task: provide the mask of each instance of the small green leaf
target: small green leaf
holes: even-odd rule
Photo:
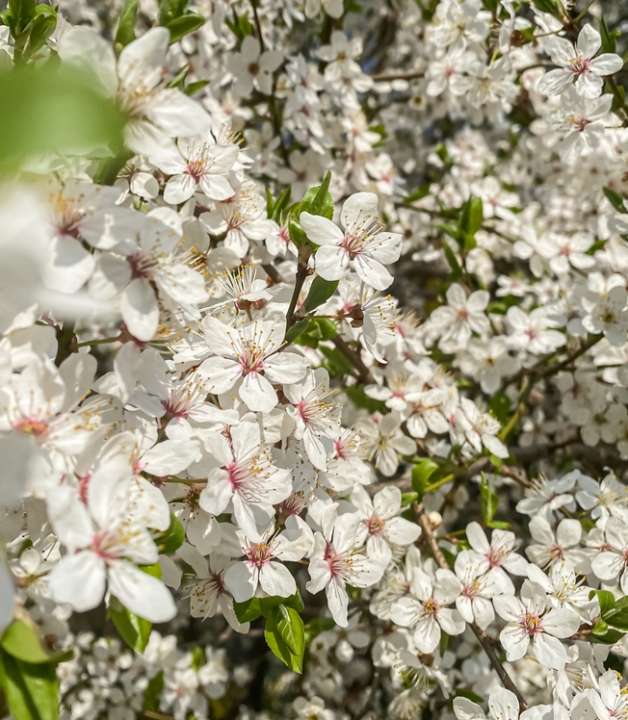
[[[623,597],[615,603],[614,607],[602,612],[602,618],[612,627],[625,633],[628,632],[628,597]]]
[[[420,186],[414,191],[407,196],[403,200],[404,204],[410,204],[419,200],[425,197],[429,194],[430,187],[430,183],[425,183]]]
[[[166,26],[170,33],[170,42],[171,44],[176,42],[185,36],[197,30],[205,24],[206,20],[204,17],[193,13],[186,13],[168,23]]]
[[[453,281],[461,277],[462,273],[462,269],[460,264],[455,254],[447,242],[443,242],[442,248],[446,259],[451,269],[451,277]]]
[[[480,484],[480,494],[481,510],[484,522],[487,524],[492,523],[498,506],[498,498],[495,492],[490,486],[488,479],[483,475]]]
[[[364,386],[355,384],[355,385],[343,388],[345,393],[356,407],[364,409],[370,412],[379,412],[383,414],[386,414],[390,412],[384,401],[369,397],[364,390]]]
[[[149,710],[158,711],[160,707],[160,698],[164,685],[164,675],[163,671],[161,671],[151,678],[144,692],[143,705],[143,710]]]
[[[323,216],[329,219],[333,217],[334,206],[332,197],[329,191],[329,187],[331,179],[331,173],[328,171],[325,175],[321,185],[311,187],[305,194],[301,202],[301,211],[308,211],[310,214]]]
[[[13,720],[57,720],[59,716],[59,682],[54,664],[36,664],[24,662],[2,651],[0,655],[0,685],[3,690]]]
[[[429,483],[430,478],[439,470],[439,464],[428,458],[424,458],[414,465],[412,472],[412,487],[422,498]]]
[[[617,35],[616,31],[610,32],[604,18],[600,18],[600,33],[602,42],[600,50],[601,53],[615,53],[616,49],[616,41]]]
[[[623,214],[628,213],[628,209],[624,203],[624,198],[621,194],[609,187],[604,187],[603,190],[606,197],[611,204],[614,208],[614,209]]]
[[[151,622],[132,613],[116,598],[112,596],[109,608],[109,616],[121,637],[130,648],[141,654],[145,649],[148,643],[152,630],[152,626]]]
[[[138,7],[138,0],[126,0],[121,11],[115,36],[115,43],[123,47],[132,42],[135,38],[135,25],[137,17]]]
[[[461,230],[465,233],[473,235],[480,229],[483,221],[483,204],[481,198],[473,196],[463,204],[460,223]]]
[[[51,662],[53,657],[49,651],[45,649],[41,641],[37,627],[33,623],[16,619],[8,627],[0,639],[0,646],[6,652],[13,657],[26,662],[36,664]]]
[[[185,530],[179,519],[173,513],[171,516],[170,525],[168,529],[156,537],[155,541],[161,554],[170,555],[174,553],[183,543],[185,539]]]
[[[597,597],[600,608],[600,613],[602,617],[607,613],[613,610],[615,606],[615,599],[612,592],[604,590],[592,590],[589,595],[590,599]]]
[[[298,673],[302,672],[305,641],[304,624],[298,612],[294,608],[282,604],[274,608],[272,614],[266,616],[264,635],[268,646],[276,657],[282,661],[288,668]]]
[[[339,281],[332,281],[324,280],[321,276],[316,276],[311,285],[303,307],[304,311],[309,313],[327,301],[333,296],[338,286]]]
[[[263,615],[261,599],[256,597],[254,597],[244,602],[234,602],[234,610],[237,618],[240,623],[252,622]]]

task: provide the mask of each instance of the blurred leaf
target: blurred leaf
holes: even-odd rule
[[[617,31],[610,32],[603,16],[600,20],[600,33],[602,42],[600,50],[601,53],[615,53],[616,49],[616,39],[618,35]]]
[[[344,391],[356,407],[368,410],[370,412],[379,412],[383,414],[386,414],[390,412],[384,401],[369,397],[365,392],[363,385],[356,385],[345,387]]]
[[[281,604],[267,617],[264,632],[265,639],[268,646],[276,657],[282,661],[288,668],[298,673],[302,672],[305,643],[304,623],[298,612],[293,608]]]
[[[240,623],[252,622],[263,615],[262,607],[260,598],[254,597],[244,602],[234,602],[234,610],[237,618]]]
[[[0,113],[0,168],[13,171],[26,159],[40,154],[58,151],[82,151],[92,148],[121,147],[124,116],[111,102],[96,92],[89,78],[66,67],[35,67],[30,66],[16,68],[0,73],[0,92],[5,108],[11,108],[11,112]]]
[[[481,198],[473,196],[466,201],[462,207],[460,226],[465,233],[475,234],[481,227],[483,220],[483,204]]]
[[[602,617],[606,623],[612,627],[625,633],[628,632],[628,597],[623,597],[616,602],[612,608],[602,612]]]
[[[136,652],[141,654],[147,646],[152,630],[152,624],[151,622],[132,613],[116,598],[112,596],[108,611],[109,615],[120,636],[128,646]]]
[[[42,643],[39,630],[35,624],[27,620],[15,619],[0,638],[0,647],[15,658],[33,664],[57,663],[72,657],[72,652],[50,652]]]
[[[170,33],[170,40],[171,44],[176,42],[185,36],[197,30],[205,24],[206,20],[204,17],[193,13],[187,13],[168,23],[166,26]]]
[[[121,11],[115,36],[115,44],[123,47],[132,42],[135,38],[135,27],[138,9],[138,0],[126,0]]]
[[[486,524],[493,522],[494,516],[497,510],[498,504],[498,498],[495,492],[490,486],[488,479],[483,475],[480,484],[480,492],[481,510],[483,519]]]
[[[606,197],[611,204],[614,208],[614,209],[623,214],[628,213],[628,209],[626,207],[624,203],[624,197],[619,193],[609,187],[604,187],[603,190]]]
[[[43,664],[36,664],[24,662],[2,651],[0,655],[0,685],[3,690],[13,720],[57,720],[59,715],[59,683],[56,672],[56,667],[53,663]]]
[[[143,705],[143,710],[159,710],[160,704],[160,696],[164,686],[164,675],[163,671],[161,671],[151,678],[144,692]]]
[[[412,488],[422,497],[429,483],[430,478],[439,470],[439,465],[429,458],[424,458],[414,465],[412,471]]]
[[[430,183],[424,183],[411,193],[403,199],[403,204],[410,204],[419,200],[425,197],[429,194],[430,187]]]
[[[155,541],[161,554],[169,555],[174,553],[183,543],[185,539],[185,530],[179,519],[171,512],[170,525],[168,529],[156,537]]]
[[[332,281],[324,280],[321,276],[316,276],[311,285],[303,307],[304,311],[309,313],[324,303],[334,295],[340,281]]]
[[[325,175],[323,181],[320,185],[309,188],[299,205],[301,206],[298,213],[306,211],[311,214],[323,216],[332,220],[334,209],[333,199],[329,191],[329,187],[331,179],[331,174],[328,170]]]

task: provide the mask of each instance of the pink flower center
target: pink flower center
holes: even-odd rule
[[[23,418],[14,424],[14,429],[26,434],[32,435],[38,438],[45,436],[48,431],[48,423],[45,421],[32,418]]]
[[[238,466],[238,464],[234,462],[226,466],[226,470],[228,474],[228,480],[234,491],[237,491],[242,484],[244,480],[244,472],[242,468]]]
[[[331,543],[328,542],[325,549],[324,558],[328,565],[332,577],[342,577],[345,566],[344,558],[336,552]]]
[[[105,561],[117,559],[118,555],[111,549],[112,540],[111,536],[105,531],[94,535],[92,541],[91,548],[93,552]]]
[[[205,172],[205,162],[201,158],[196,160],[190,160],[187,165],[186,172],[197,182],[204,176]]]
[[[369,534],[374,536],[378,536],[384,533],[385,525],[385,521],[381,518],[376,515],[373,515],[367,519],[366,524]]]
[[[361,235],[350,233],[346,233],[340,245],[347,253],[352,260],[361,253],[363,245],[364,239]]]
[[[591,66],[591,62],[590,58],[579,56],[571,62],[571,71],[576,77],[580,77],[590,71]]]
[[[246,556],[249,562],[259,568],[260,568],[270,561],[272,554],[270,546],[265,543],[259,543],[250,545],[246,552]]]
[[[520,621],[520,625],[525,632],[531,637],[533,637],[543,632],[543,627],[541,619],[537,614],[526,612],[522,619]]]
[[[439,603],[433,598],[428,598],[423,604],[424,613],[429,616],[434,617],[437,615],[440,608]]]

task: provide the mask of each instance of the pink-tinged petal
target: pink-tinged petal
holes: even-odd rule
[[[393,544],[403,546],[411,544],[417,540],[421,533],[421,528],[417,524],[400,517],[392,519],[385,524],[384,535],[387,540]]]
[[[344,203],[341,211],[341,215],[340,219],[343,227],[347,230],[356,227],[362,227],[370,221],[376,220],[378,216],[378,199],[376,194],[368,192],[359,192],[351,195]]]
[[[355,269],[358,276],[363,282],[374,289],[382,291],[388,288],[392,283],[394,278],[380,262],[361,252],[354,260]]]
[[[83,551],[76,554],[65,556],[53,568],[48,578],[49,589],[52,597],[56,602],[69,604],[80,613],[96,608],[102,600],[105,589],[105,566],[103,560],[91,551]]]
[[[439,610],[437,618],[439,624],[446,633],[450,635],[458,635],[463,633],[466,625],[464,620],[457,610],[448,608],[444,608]]]
[[[259,578],[259,570],[252,563],[238,561],[232,564],[225,572],[223,578],[226,589],[232,594],[236,602],[244,602],[250,599],[254,596],[257,589]]]
[[[563,668],[567,659],[567,652],[565,646],[561,643],[559,639],[545,633],[541,633],[534,638],[532,644],[534,654],[539,662],[546,667],[559,670]]]
[[[108,570],[109,589],[113,595],[119,599],[121,603],[133,613],[154,623],[168,622],[176,615],[176,606],[170,593],[162,581],[142,571],[127,561],[120,560],[109,563]]]
[[[197,184],[189,174],[185,173],[171,177],[168,181],[165,187],[163,196],[166,203],[173,204],[177,204],[185,202],[193,195],[197,188]]]
[[[333,578],[326,588],[327,603],[331,614],[337,625],[341,627],[347,627],[348,623],[348,596],[343,582],[339,579]]]
[[[207,392],[214,394],[221,394],[231,390],[241,377],[242,373],[242,369],[239,363],[229,358],[219,357],[213,357],[206,360],[199,366],[198,371],[199,375],[207,380]]]
[[[498,687],[490,692],[488,704],[491,717],[501,720],[518,720],[519,716],[519,701],[514,693],[504,688]]]
[[[530,639],[526,631],[519,626],[513,624],[509,624],[500,632],[500,641],[507,653],[507,658],[509,663],[518,660],[525,656],[529,645]]]
[[[159,309],[154,291],[149,282],[140,278],[135,278],[122,293],[120,304],[122,316],[131,334],[140,341],[147,342],[153,338],[157,330],[159,322]]]
[[[592,58],[599,50],[601,46],[601,37],[599,32],[589,24],[588,24],[583,27],[578,36],[577,41],[577,50],[586,58]]]
[[[431,654],[438,646],[441,636],[441,630],[439,625],[433,617],[428,616],[420,619],[414,630],[414,641],[419,651],[426,654]]]
[[[227,472],[221,469],[211,470],[206,485],[203,489],[199,497],[199,501],[200,507],[211,515],[218,515],[224,512],[232,496],[233,492],[232,487],[229,481]]]
[[[320,246],[315,255],[315,265],[316,273],[326,280],[331,281],[338,280],[343,276],[348,265],[348,256],[346,252],[337,246]]]
[[[394,623],[402,627],[412,627],[422,615],[423,608],[421,603],[413,597],[408,596],[404,596],[392,604],[390,611],[390,616]]]
[[[342,241],[344,236],[342,230],[334,223],[330,220],[322,216],[311,214],[307,212],[303,212],[300,216],[299,221],[303,229],[306,233],[309,239],[318,246],[339,246]]]
[[[244,378],[239,390],[239,396],[249,409],[255,412],[260,412],[265,413],[269,412],[277,405],[278,399],[277,394],[268,379],[261,374],[256,372],[249,372]]]
[[[265,593],[271,596],[288,597],[296,593],[297,588],[294,578],[288,569],[283,564],[272,561],[263,565],[260,571],[260,584]]]
[[[591,71],[598,75],[607,76],[618,72],[623,68],[624,63],[621,57],[613,53],[604,53],[592,60],[590,67]]]
[[[543,618],[543,625],[544,631],[558,638],[568,638],[575,634],[578,630],[580,625],[580,620],[577,614],[572,610],[565,608],[556,608],[549,611]]]

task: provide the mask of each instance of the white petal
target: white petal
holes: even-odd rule
[[[225,586],[233,596],[236,602],[245,602],[254,596],[258,585],[258,572],[256,568],[247,562],[236,562],[228,568],[224,574],[224,580]]]
[[[326,594],[328,606],[335,623],[341,627],[347,627],[348,623],[348,596],[343,582],[335,578],[326,586]]]
[[[200,449],[194,441],[174,440],[165,440],[155,445],[142,456],[141,461],[142,469],[150,474],[160,477],[168,475],[175,475],[184,470],[200,456]]]
[[[217,357],[212,357],[202,362],[198,369],[198,373],[207,380],[207,392],[214,394],[223,394],[232,388],[240,378],[242,374],[242,368],[236,361],[229,358]]]
[[[250,410],[257,412],[269,413],[277,404],[278,400],[276,392],[269,381],[262,374],[255,372],[249,372],[245,377],[240,387],[239,392],[240,397]]]
[[[130,333],[139,340],[146,342],[152,339],[157,330],[159,322],[159,309],[153,288],[147,281],[140,278],[135,278],[122,293],[120,302],[122,315]]]
[[[556,669],[563,669],[567,658],[567,653],[566,649],[558,639],[547,634],[541,633],[535,637],[532,644],[533,646],[534,654],[539,662],[546,667]]]
[[[519,703],[517,698],[514,693],[504,688],[496,687],[490,694],[488,703],[490,712],[492,717],[502,720],[518,720],[519,716]]]
[[[164,189],[163,197],[165,202],[171,204],[177,204],[185,202],[193,195],[197,188],[196,182],[189,174],[185,173],[171,177],[168,181]]]
[[[299,221],[302,227],[311,241],[317,245],[322,246],[339,246],[344,237],[342,232],[338,226],[330,220],[322,216],[314,215],[304,211],[300,216]]]
[[[94,553],[90,551],[83,551],[76,554],[67,556],[61,559],[51,572],[48,578],[50,593],[56,602],[70,604],[75,610],[82,612],[96,608],[102,600],[105,589],[105,569],[104,562]]]
[[[260,572],[260,584],[263,590],[269,595],[273,596],[288,597],[296,593],[296,583],[290,571],[281,563],[271,561],[263,565]]]
[[[168,622],[176,615],[176,608],[172,596],[162,581],[140,570],[127,561],[121,560],[109,564],[108,572],[109,588],[112,594],[118,598],[123,605],[133,613],[154,623]]]

